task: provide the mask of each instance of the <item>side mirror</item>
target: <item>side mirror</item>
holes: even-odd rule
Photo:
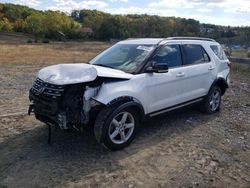
[[[152,61],[151,64],[151,66],[147,67],[146,70],[147,73],[154,73],[152,72],[160,73],[164,73],[168,72],[168,65],[165,63],[158,63],[154,61]]]

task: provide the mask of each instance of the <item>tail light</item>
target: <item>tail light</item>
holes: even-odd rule
[[[230,70],[231,70],[232,66],[232,62],[230,61],[228,61],[227,64]]]

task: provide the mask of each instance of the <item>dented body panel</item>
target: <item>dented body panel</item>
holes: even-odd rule
[[[101,77],[114,78],[129,79],[134,75],[126,73],[122,71],[104,67],[81,63],[82,64],[62,64],[49,66],[42,69],[38,72],[38,78],[39,78],[44,81],[52,84],[61,85],[75,84],[80,83],[94,81],[98,76]]]
[[[137,102],[142,105],[143,108],[145,113],[148,111],[147,106],[150,96],[147,95],[147,83],[149,80],[148,74],[144,73],[146,74],[142,74],[134,75],[131,79],[127,80],[124,80],[115,82],[103,83],[99,90],[98,94],[94,97],[93,98],[103,104],[107,105],[114,100],[121,97],[129,97],[136,101]]]
[[[53,123],[58,125],[63,129],[67,129],[71,127],[88,125],[92,116],[96,116],[100,110],[100,108],[104,108],[116,101],[121,99],[127,101],[128,99],[137,103],[142,109],[144,115],[157,114],[165,109],[206,96],[209,91],[212,84],[216,77],[223,78],[229,82],[229,69],[227,66],[227,60],[221,61],[216,56],[210,48],[210,45],[218,43],[209,41],[187,40],[182,41],[178,40],[152,39],[139,39],[135,40],[129,40],[118,43],[121,44],[141,44],[131,52],[131,57],[136,54],[136,50],[140,52],[143,51],[153,56],[153,50],[157,50],[156,46],[161,46],[173,44],[179,45],[186,44],[200,45],[209,53],[210,61],[205,63],[200,63],[181,66],[171,67],[165,72],[146,72],[147,66],[153,66],[149,58],[141,61],[143,66],[137,66],[142,70],[135,72],[128,69],[122,69],[119,61],[121,56],[115,53],[117,61],[109,66],[100,61],[98,65],[80,63],[78,64],[65,64],[53,65],[42,69],[38,72],[37,79],[30,91],[30,99],[31,103],[29,112],[34,112],[36,118],[46,123]],[[125,58],[124,64],[131,64],[135,66],[137,62]],[[125,49],[121,52],[125,53],[129,50]],[[116,63],[117,67],[113,67]]]

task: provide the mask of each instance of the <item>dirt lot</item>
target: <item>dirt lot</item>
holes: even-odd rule
[[[95,142],[92,132],[77,133],[73,132],[64,132],[55,128],[53,130],[53,146],[48,146],[46,142],[47,134],[47,128],[33,117],[26,115],[28,104],[28,90],[31,86],[38,69],[49,64],[72,62],[85,62],[98,52],[106,48],[109,44],[95,42],[97,43],[57,43],[44,45],[6,44],[0,44],[0,152],[0,187],[94,187],[207,187],[250,187],[250,74],[244,66],[234,66],[231,78],[231,87],[223,98],[222,109],[219,113],[209,116],[201,113],[195,109],[187,109],[164,115],[146,122],[142,125],[135,141],[127,148],[121,151],[113,152],[108,151]]]

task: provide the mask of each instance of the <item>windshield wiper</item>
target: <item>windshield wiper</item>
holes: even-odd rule
[[[95,65],[105,67],[114,69],[114,67],[103,64],[92,64]]]

